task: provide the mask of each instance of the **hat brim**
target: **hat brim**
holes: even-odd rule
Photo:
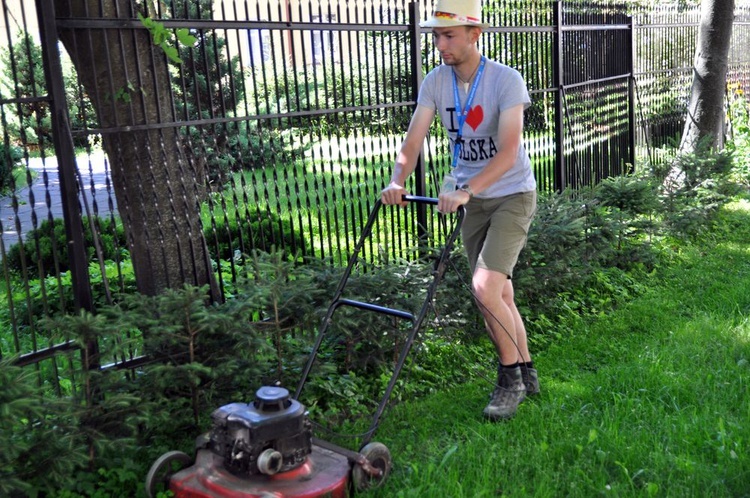
[[[424,22],[420,23],[420,27],[447,27],[464,26],[468,26],[484,28],[489,28],[491,24],[485,23],[479,23],[465,22],[449,19],[439,19],[434,17]]]

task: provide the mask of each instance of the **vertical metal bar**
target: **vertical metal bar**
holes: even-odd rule
[[[411,96],[416,102],[422,81],[422,68],[421,31],[419,25],[419,4],[415,1],[409,2],[409,22],[411,43],[409,48],[410,52],[412,83],[412,89]],[[424,155],[420,154],[415,172],[416,174],[416,195],[421,196],[426,196],[425,165]]]
[[[416,102],[422,81],[422,67],[421,32],[419,24],[419,4],[416,0],[409,3],[409,22],[411,43],[409,48],[411,57],[412,89],[412,97]],[[423,151],[418,158],[414,177],[415,179],[415,191],[417,196],[427,196],[426,175],[426,169]],[[421,203],[416,206],[417,220],[417,233],[420,240],[426,235],[427,217],[427,206]]]
[[[75,310],[93,311],[93,302],[87,260],[80,205],[78,201],[77,174],[77,167],[71,130],[59,51],[54,0],[36,0],[37,12],[43,55],[44,72],[51,99],[50,105],[54,147],[57,156],[64,221],[68,244],[68,254]],[[100,366],[99,349],[96,340],[86,343],[82,355],[84,369],[98,370]]]
[[[51,98],[51,118],[53,130],[53,142],[57,157],[65,227],[68,241],[68,252],[75,308],[93,311],[93,304],[83,229],[77,187],[75,154],[71,131],[61,63],[59,52],[55,16],[54,0],[37,0],[37,8],[45,71],[45,75]]]
[[[555,158],[554,191],[562,191],[566,186],[565,162],[564,133],[564,113],[563,105],[565,96],[564,91],[563,41],[563,36],[562,21],[563,23],[562,0],[555,1],[554,20],[554,56],[553,87],[556,88],[555,111]]]
[[[627,72],[629,73],[628,84],[628,115],[629,157],[630,169],[633,170],[636,164],[636,130],[635,87],[635,66],[634,68],[635,54],[634,19],[631,14],[628,18],[628,29],[627,33],[628,47]]]

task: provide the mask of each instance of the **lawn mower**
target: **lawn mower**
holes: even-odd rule
[[[336,290],[303,371],[294,396],[281,386],[264,386],[258,389],[252,403],[234,402],[216,409],[212,415],[212,429],[197,438],[195,459],[180,451],[169,451],[158,458],[152,465],[146,477],[146,491],[149,498],[156,498],[160,491],[170,490],[176,498],[310,498],[319,497],[344,498],[355,492],[378,486],[386,480],[392,467],[391,455],[387,447],[381,443],[371,441],[423,320],[430,308],[436,289],[446,269],[446,264],[459,233],[464,214],[463,207],[457,212],[455,224],[435,261],[432,280],[427,290],[425,300],[417,314],[342,297],[353,268],[378,216],[382,203],[378,200],[370,215]],[[411,322],[411,328],[400,352],[389,382],[375,412],[369,429],[363,437],[359,451],[354,451],[313,436],[312,423],[309,419],[307,409],[298,400],[336,311],[344,305],[370,312],[384,314]],[[436,205],[438,199],[418,196],[404,196],[408,202]]]

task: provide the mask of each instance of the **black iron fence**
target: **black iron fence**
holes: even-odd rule
[[[322,258],[343,265],[389,173],[408,123],[422,76],[440,61],[428,32],[417,25],[432,10],[431,2],[361,0],[357,2],[210,1],[131,2],[124,0],[2,0],[0,115],[0,171],[3,191],[0,226],[4,302],[0,307],[0,355],[21,355],[21,363],[37,362],[54,352],[38,332],[38,317],[114,302],[118,293],[137,289],[148,294],[184,283],[208,284],[217,299],[224,297],[243,270],[244,257],[256,248]],[[623,4],[536,0],[486,2],[484,19],[492,25],[479,40],[482,52],[521,71],[534,101],[526,113],[525,137],[541,192],[586,186],[660,159],[680,135],[690,84],[699,11],[675,7],[633,8]],[[416,209],[391,211],[363,251],[366,258],[406,257],[423,232],[440,233],[438,216]],[[409,188],[417,195],[434,196],[449,161],[447,137],[436,123]],[[749,32],[750,7],[737,8],[728,89],[732,95],[750,90]]]

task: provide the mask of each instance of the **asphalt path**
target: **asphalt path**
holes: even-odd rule
[[[34,221],[36,217],[36,227],[50,217],[63,219],[62,191],[61,193],[57,161],[55,157],[43,159],[30,158],[27,167],[36,173],[34,183],[30,186],[22,188],[11,194],[0,197],[0,220],[1,228],[0,237],[6,251],[22,237],[35,227]],[[79,189],[78,199],[84,216],[88,213],[104,216],[110,213],[110,198],[116,212],[116,203],[111,181],[107,190],[108,165],[103,153],[77,157],[79,181],[82,185]],[[13,206],[15,197],[17,204],[17,210]]]

